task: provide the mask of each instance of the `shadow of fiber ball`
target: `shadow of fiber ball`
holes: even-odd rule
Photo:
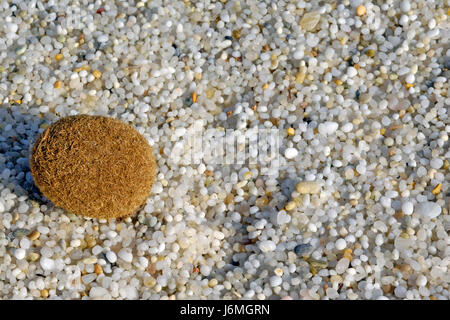
[[[38,188],[46,197],[56,205],[72,213],[95,218],[122,218],[132,215],[143,205],[150,194],[154,181],[157,169],[153,151],[144,137],[138,133],[136,129],[116,119],[100,116],[77,115],[61,119],[46,129],[34,144],[30,158],[31,173]]]

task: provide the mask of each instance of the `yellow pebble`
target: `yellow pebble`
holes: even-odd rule
[[[370,49],[366,51],[366,55],[372,58],[373,57],[375,56],[375,51],[371,49]]]
[[[193,92],[192,97],[192,102],[195,103],[197,102],[197,96],[196,92]]]
[[[95,76],[94,77],[98,79],[101,78],[102,74],[101,71],[97,70],[95,70],[91,73]]]
[[[252,173],[253,172],[249,171],[243,174],[243,178],[247,180],[251,178],[252,177]]]
[[[443,169],[446,170],[450,167],[450,162],[447,160],[445,160],[443,165]]]
[[[348,260],[352,261],[353,257],[352,253],[352,249],[348,248],[344,250],[344,254],[343,257],[348,259]]]
[[[304,82],[306,75],[305,71],[303,70],[302,70],[298,72],[295,79],[296,83],[301,84]]]
[[[265,89],[263,90],[268,89],[269,85],[270,84],[265,83],[262,87],[262,89]]]
[[[152,287],[156,284],[156,280],[152,277],[150,276],[144,279],[144,285],[147,287]]]
[[[286,131],[289,136],[291,136],[295,135],[295,131],[292,127],[288,127]]]
[[[33,241],[38,239],[40,236],[40,232],[36,230],[32,232],[28,235],[28,238]]]
[[[408,89],[415,86],[413,85],[415,84],[410,83],[405,83],[405,87]]]
[[[63,59],[64,56],[62,56],[64,55],[60,53],[56,55],[55,58],[58,62],[60,60]]]
[[[218,280],[214,278],[210,280],[208,284],[209,286],[209,287],[213,288],[214,287],[218,284]]]
[[[274,273],[278,276],[282,276],[284,274],[283,269],[279,268],[276,268],[274,271]]]
[[[434,195],[438,195],[441,191],[442,185],[440,182],[432,191],[432,192]]]
[[[94,266],[94,272],[98,275],[102,274],[103,272],[103,270],[101,266],[102,265],[96,264]]]
[[[22,100],[20,99],[18,99],[13,101],[15,102],[13,103],[20,104],[22,103]]]
[[[57,80],[54,84],[54,88],[58,89],[59,88],[61,87],[62,82],[58,80],[58,82]]]
[[[295,201],[291,201],[287,203],[285,207],[286,210],[289,211],[293,210],[296,206],[296,202]]]
[[[366,14],[367,10],[365,6],[363,5],[359,5],[358,7],[357,5],[356,12],[358,16],[362,16]]]
[[[46,289],[44,289],[40,291],[42,299],[43,298],[48,298],[49,294],[48,290]]]
[[[386,133],[386,129],[385,128],[381,128],[383,129],[380,129],[380,134],[383,135]]]
[[[339,79],[334,80],[335,84],[338,85],[342,85],[343,83],[343,81]]]

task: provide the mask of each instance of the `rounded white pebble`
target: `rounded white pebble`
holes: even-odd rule
[[[115,263],[117,260],[117,256],[113,251],[109,251],[106,253],[106,257],[110,263]]]
[[[287,159],[291,159],[295,158],[298,154],[298,150],[294,148],[287,148],[285,151],[285,156]]]
[[[18,248],[14,250],[14,255],[16,259],[20,260],[24,259],[26,254],[26,250],[25,250],[21,248]]]
[[[103,43],[108,41],[108,36],[106,35],[100,35],[97,39],[98,42]]]
[[[355,77],[358,73],[359,72],[355,69],[357,68],[351,67],[350,66],[347,70],[347,76],[351,78]]]
[[[269,281],[270,281],[270,285],[273,287],[274,287],[278,286],[282,284],[282,278],[279,276],[272,276]]]
[[[276,249],[276,245],[273,241],[269,240],[267,240],[259,242],[259,247],[261,251],[266,252],[274,251]]]
[[[335,243],[335,246],[337,250],[342,250],[346,248],[347,244],[345,240],[341,238],[342,239],[338,239]]]
[[[411,74],[411,73],[405,78],[405,82],[407,83],[411,83],[410,84],[414,83],[415,79],[415,78],[414,74]]]
[[[329,121],[319,124],[318,129],[319,133],[323,135],[330,135],[334,133],[338,128],[338,123]]]
[[[440,169],[443,165],[443,160],[439,158],[433,158],[430,162],[430,166],[435,169]]]
[[[53,259],[43,257],[42,259],[41,257],[40,264],[44,271],[50,271],[54,269],[55,265],[55,263]]]
[[[122,248],[118,253],[118,257],[126,262],[132,262],[133,256],[133,255],[130,248]]]
[[[416,282],[417,286],[418,286],[422,287],[426,285],[427,281],[427,278],[423,275],[422,274],[417,277]]]
[[[414,206],[412,202],[411,201],[407,201],[402,204],[402,210],[405,215],[410,215],[412,214],[414,210]]]
[[[401,3],[400,7],[403,12],[407,12],[411,10],[411,5],[409,1],[410,0],[403,0]]]

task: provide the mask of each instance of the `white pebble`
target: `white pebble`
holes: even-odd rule
[[[421,287],[425,286],[427,282],[427,278],[423,275],[422,274],[417,277],[416,282],[417,286]]]
[[[437,217],[441,214],[442,210],[442,209],[437,203],[429,201],[424,201],[426,202],[421,202],[416,205],[416,212],[420,215],[432,219]]]
[[[287,148],[285,151],[285,156],[287,159],[291,159],[295,158],[298,154],[298,150],[294,148]]]
[[[319,124],[318,129],[319,133],[323,135],[330,135],[334,133],[338,128],[338,123],[329,121]]]
[[[443,160],[439,158],[433,158],[430,162],[430,166],[435,169],[440,169],[443,165]]]
[[[98,42],[103,43],[108,41],[108,36],[106,35],[100,35],[97,39]]]
[[[355,77],[358,73],[359,72],[355,69],[357,68],[351,67],[350,66],[347,70],[347,76],[351,78]]]
[[[133,258],[133,255],[130,248],[122,248],[118,253],[118,257],[126,262],[132,262]]]
[[[338,239],[335,243],[335,246],[337,250],[342,250],[346,248],[347,244],[345,240],[341,238],[342,239]]]
[[[103,298],[109,295],[108,290],[102,287],[92,287],[89,292],[89,297],[94,298]]]
[[[267,252],[274,251],[276,249],[276,245],[273,241],[269,240],[264,240],[266,241],[260,241],[258,245],[261,251],[263,252]]]
[[[44,271],[50,271],[54,269],[55,265],[55,263],[53,259],[43,257],[43,258],[40,259],[40,264]]]
[[[413,213],[414,207],[413,203],[411,201],[407,201],[402,204],[402,210],[405,215],[411,215]]]
[[[350,261],[346,258],[341,258],[337,264],[336,265],[335,269],[337,274],[342,274],[348,269]]]
[[[275,276],[275,275],[271,277],[269,281],[270,281],[270,285],[273,287],[274,287],[278,286],[282,284],[282,278],[279,276]]]
[[[412,83],[410,84],[414,83],[415,79],[415,78],[414,74],[410,73],[410,75],[409,73],[405,79],[406,84],[407,83]]]
[[[15,258],[19,260],[24,259],[26,254],[26,250],[22,249],[23,248],[18,248],[14,250],[14,254]]]
[[[113,251],[109,251],[106,253],[106,257],[110,263],[115,263],[117,260],[117,256]]]
[[[411,6],[409,0],[403,0],[401,3],[400,7],[403,12],[407,12],[411,10]]]

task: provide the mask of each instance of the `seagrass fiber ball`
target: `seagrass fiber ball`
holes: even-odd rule
[[[153,150],[143,136],[132,127],[116,119],[100,116],[79,115],[60,119],[45,130],[34,144],[30,158],[31,173],[38,188],[46,197],[56,205],[72,213],[95,218],[113,218],[126,217],[132,215],[143,205],[150,194],[157,170]]]

